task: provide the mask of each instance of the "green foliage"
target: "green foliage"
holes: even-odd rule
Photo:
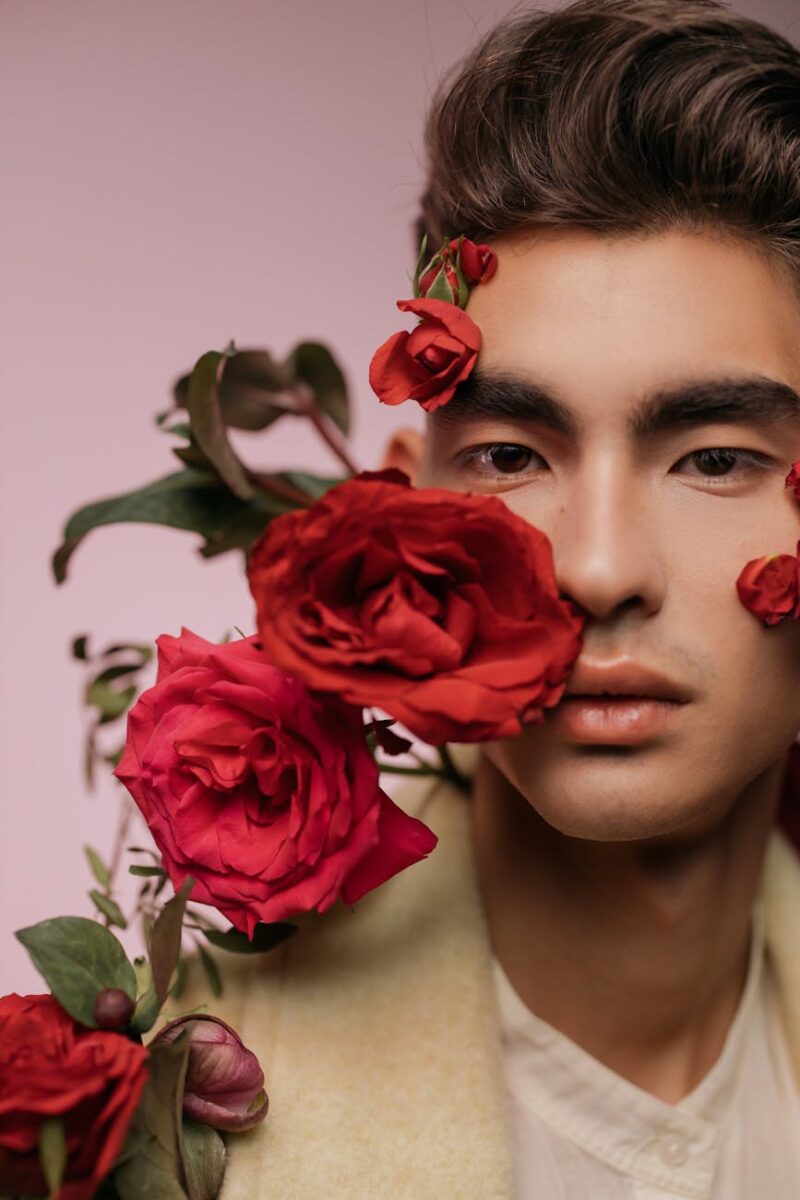
[[[220,366],[225,358],[236,353],[232,347],[222,352],[210,351],[201,356],[196,363],[189,380],[187,401],[192,437],[233,494],[241,500],[248,501],[254,497],[255,489],[243,465],[234,452],[227,438],[217,385],[217,378]]]
[[[169,993],[172,976],[176,968],[180,954],[182,928],[186,902],[195,881],[189,876],[174,897],[164,905],[154,923],[150,935],[149,943],[150,959],[154,991],[161,1006]]]
[[[232,927],[226,931],[207,929],[203,930],[203,934],[210,943],[216,947],[233,953],[250,954],[267,952],[297,933],[298,926],[285,922],[278,922],[270,924],[258,923],[255,927],[252,940],[243,932]]]
[[[183,1033],[169,1045],[152,1045],[148,1047],[148,1076],[141,1100],[134,1114],[125,1145],[115,1167],[113,1181],[121,1200],[187,1200],[187,1193],[182,1185],[183,1175],[181,1147],[182,1131],[182,1103],[189,1049],[188,1038]]]
[[[90,868],[95,879],[106,892],[110,891],[111,883],[111,876],[109,868],[104,862],[99,854],[90,845],[84,845],[84,852],[87,858]]]
[[[223,985],[219,970],[214,959],[202,945],[198,944],[198,952],[201,963],[212,993],[216,997],[222,996],[223,992]]]
[[[89,1028],[96,1028],[94,1005],[98,992],[108,988],[119,988],[135,1000],[136,994],[136,974],[119,941],[110,931],[91,919],[80,917],[63,916],[49,919],[17,931],[15,935],[28,951],[35,966],[47,983],[54,997],[73,1018]]]
[[[226,1150],[224,1141],[218,1132],[211,1127],[184,1118],[182,1133],[182,1147],[184,1168],[189,1194],[191,1200],[216,1200],[222,1185],[226,1163]]]
[[[89,894],[93,902],[97,908],[107,919],[111,924],[123,929],[127,929],[128,923],[118,904],[109,896],[93,888]]]
[[[317,407],[329,416],[346,437],[350,431],[350,417],[346,383],[342,370],[330,351],[322,344],[314,342],[304,342],[297,345],[290,354],[287,364],[291,373],[310,387]]]
[[[38,1146],[41,1166],[49,1191],[49,1197],[53,1200],[57,1197],[68,1155],[64,1125],[62,1119],[55,1117],[46,1117],[40,1126]]]

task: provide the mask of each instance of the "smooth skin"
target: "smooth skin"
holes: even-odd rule
[[[800,624],[790,619],[768,630],[740,603],[734,583],[746,561],[765,554],[794,553],[800,533],[800,505],[783,485],[791,463],[800,457],[800,418],[749,422],[710,420],[698,426],[668,428],[644,446],[627,425],[644,398],[686,383],[760,377],[800,390],[800,299],[787,269],[757,246],[706,229],[609,238],[569,227],[506,235],[493,244],[500,264],[492,281],[474,288],[467,308],[484,335],[477,370],[505,372],[544,388],[570,410],[578,432],[566,436],[535,420],[483,417],[452,426],[438,413],[427,414],[425,437],[405,429],[391,437],[382,463],[406,470],[418,485],[500,496],[511,509],[550,536],[559,584],[587,613],[581,662],[643,662],[689,690],[692,698],[667,727],[634,747],[579,744],[544,721],[509,739],[483,744],[475,784],[473,827],[479,882],[494,952],[526,1005],[614,1071],[672,1104],[692,1091],[719,1057],[743,990],[750,943],[751,911],[779,798],[787,751],[800,728]]]

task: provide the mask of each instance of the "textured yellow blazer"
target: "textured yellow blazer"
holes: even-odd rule
[[[209,1010],[229,1021],[258,1056],[265,1072],[271,1108],[264,1124],[251,1132],[228,1136],[229,1158],[221,1200],[512,1200],[512,1174],[489,940],[473,866],[468,800],[448,782],[413,780],[396,798],[403,808],[422,818],[440,837],[434,853],[364,898],[351,910],[342,906],[305,924],[296,938],[265,956],[216,955],[225,977],[225,995],[217,1000],[204,990],[192,966],[184,1007],[208,1000]],[[800,857],[777,828],[769,841],[761,884],[765,901],[767,950],[773,959],[795,1074],[800,1081]]]

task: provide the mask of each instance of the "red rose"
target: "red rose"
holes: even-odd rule
[[[800,499],[800,460],[793,463],[790,471],[785,480],[785,487],[793,489],[796,498]]]
[[[421,299],[425,297],[437,278],[441,270],[444,270],[447,282],[453,295],[453,303],[457,303],[460,289],[460,285],[457,273],[450,256],[438,255],[420,278],[418,287]]]
[[[747,609],[767,626],[776,625],[791,615],[795,615],[800,599],[800,589],[798,581],[798,557],[785,555],[765,556],[748,562],[738,577],[736,585],[739,597]]]
[[[56,1116],[64,1122],[67,1158],[57,1200],[89,1200],[112,1168],[120,1150],[146,1081],[147,1049],[116,1032],[89,1030],[74,1021],[50,995],[8,995],[0,998],[0,1192],[42,1196],[48,1193],[37,1150],[43,1119]]]
[[[425,825],[403,813],[379,788],[377,767],[367,747],[360,712],[336,701],[311,696],[299,679],[287,677],[267,660],[255,637],[217,646],[184,629],[179,638],[164,635],[158,639],[159,665],[156,685],[143,693],[129,715],[126,747],[116,773],[132,794],[158,846],[172,884],[177,889],[189,874],[196,879],[191,900],[214,906],[251,938],[257,922],[272,922],[313,909],[323,912],[341,896],[348,904],[429,853],[437,839]]]
[[[558,703],[568,671],[580,651],[582,620],[569,603],[559,598],[548,539],[495,497],[466,495],[438,488],[413,489],[401,471],[368,472],[334,488],[312,506],[276,518],[252,549],[247,569],[256,604],[259,629],[268,657],[316,691],[334,693],[354,704],[378,706],[430,744],[507,737],[518,733],[522,722],[542,719],[542,709]]]
[[[480,329],[460,307],[446,301],[423,298],[397,301],[397,306],[403,311],[409,311],[421,317],[421,321],[411,333],[404,331],[394,334],[376,351],[370,364],[369,382],[382,403],[394,405],[409,399],[416,399],[426,411],[432,411],[450,400],[458,384],[470,374],[475,364],[481,343]]]
[[[485,283],[491,279],[497,269],[498,261],[496,255],[487,244],[477,244],[468,239],[464,238],[461,244],[460,258],[463,274],[471,284]],[[454,239],[450,244],[451,248],[455,249],[458,239]]]

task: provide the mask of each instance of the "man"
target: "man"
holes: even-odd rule
[[[783,481],[800,452],[800,56],[778,36],[706,0],[581,0],[556,14],[523,13],[493,31],[435,97],[427,130],[429,176],[421,222],[433,246],[459,233],[493,245],[499,269],[468,301],[483,340],[478,366],[449,403],[429,414],[424,438],[412,430],[392,437],[383,463],[405,469],[417,484],[496,495],[551,538],[560,587],[588,613],[582,652],[560,705],[519,736],[462,753],[475,770],[471,806],[447,786],[410,789],[397,798],[441,835],[435,853],[356,907],[303,931],[302,938],[228,988],[227,1015],[264,1063],[273,1105],[267,1124],[233,1149],[223,1200],[254,1196],[521,1197],[525,1200],[652,1200],[674,1196],[730,1200],[800,1196],[800,978],[800,863],[774,824],[790,746],[800,728],[800,628],[791,620],[767,629],[739,602],[734,582],[747,560],[793,551],[800,535],[800,510]]]

